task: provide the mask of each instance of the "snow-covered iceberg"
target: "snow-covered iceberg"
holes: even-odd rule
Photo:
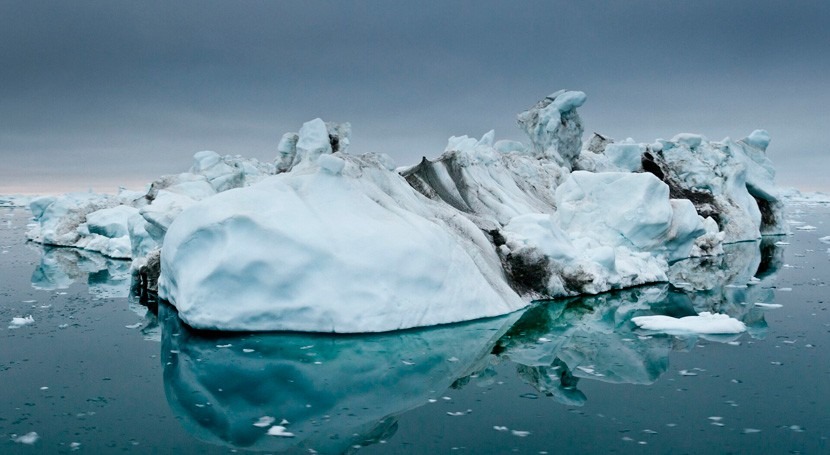
[[[442,156],[397,170],[385,154],[349,155],[351,125],[313,120],[281,138],[273,164],[199,151],[189,172],[159,178],[144,193],[113,196],[72,195],[35,200],[31,205],[37,224],[28,235],[35,241],[96,250],[113,257],[131,258],[134,274],[145,288],[154,290],[177,307],[180,317],[193,327],[224,330],[279,330],[371,332],[456,322],[508,313],[527,305],[532,299],[592,294],[648,283],[668,281],[669,264],[682,258],[722,254],[724,243],[757,239],[760,235],[785,232],[780,191],[773,185],[774,170],[765,153],[770,137],[759,129],[740,141],[710,142],[698,135],[686,134],[644,145],[595,135],[582,147],[583,124],[576,110],[587,100],[583,92],[559,91],[519,115],[518,123],[532,141],[527,145],[514,141],[496,141],[492,131],[479,138],[451,137]]]

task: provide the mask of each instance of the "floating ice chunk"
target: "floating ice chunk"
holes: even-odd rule
[[[35,322],[34,318],[30,315],[24,317],[13,317],[10,323],[9,328],[15,328],[34,323]]]
[[[802,231],[812,231],[817,230],[817,227],[816,226],[808,225],[803,225],[801,226],[797,226],[796,229]]]
[[[826,244],[830,244],[830,236],[826,236],[819,238],[819,241]]]
[[[132,324],[130,325],[126,325],[125,328],[131,329],[135,329],[141,326],[143,324],[139,322],[139,323]]]
[[[32,431],[24,435],[19,436],[14,439],[14,442],[22,444],[31,445],[35,443],[39,438],[39,436],[37,432]]]
[[[656,331],[671,334],[736,334],[746,331],[746,324],[725,314],[714,314],[707,312],[703,312],[696,316],[690,316],[679,318],[661,315],[645,316],[641,316],[632,318],[632,322],[642,329]]]
[[[754,304],[755,306],[767,309],[775,309],[780,308],[784,305],[772,303],[755,302]]]
[[[286,427],[281,425],[275,425],[270,428],[267,433],[269,436],[286,437],[292,437],[296,436],[293,433],[286,431]]]
[[[493,426],[493,428],[494,430],[503,432],[508,431],[508,427],[504,426]]]
[[[260,427],[267,427],[274,423],[275,419],[274,417],[268,416],[261,416],[258,421],[253,424],[253,426]]]
[[[516,430],[512,430],[511,433],[512,434],[515,436],[520,437],[525,437],[529,435],[530,435],[530,431]]]

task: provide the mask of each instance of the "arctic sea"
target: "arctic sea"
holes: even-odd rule
[[[830,360],[824,349],[830,348],[830,244],[830,207],[819,204],[791,205],[788,217],[793,234],[729,246],[724,256],[674,264],[671,282],[596,296],[541,303],[505,317],[454,325],[367,336],[334,336],[291,334],[227,335],[193,332],[180,323],[173,309],[130,292],[129,263],[71,249],[44,247],[24,241],[30,214],[23,208],[0,208],[0,453],[222,453],[252,451],[275,453],[824,453],[830,452]],[[705,311],[728,314],[746,323],[748,332],[735,336],[674,336],[638,330],[630,318],[653,313],[680,317]]]

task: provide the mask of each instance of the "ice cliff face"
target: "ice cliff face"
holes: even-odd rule
[[[132,257],[134,273],[152,290],[160,273],[158,295],[174,304],[185,322],[197,328],[225,330],[286,330],[340,332],[374,332],[448,323],[504,314],[526,306],[531,299],[596,293],[653,282],[668,281],[669,262],[689,257],[722,254],[722,244],[785,231],[772,165],[764,153],[770,138],[761,130],[740,141],[709,142],[699,135],[685,134],[650,144],[618,142],[596,134],[582,149],[583,126],[576,109],[586,101],[583,92],[559,91],[518,116],[519,124],[532,141],[529,146],[513,141],[496,141],[492,130],[481,138],[451,137],[441,157],[397,170],[386,155],[349,155],[351,125],[312,120],[280,140],[274,164],[204,152],[196,153],[190,172],[156,179],[145,193],[114,196],[74,195],[33,201],[32,208],[37,224],[28,235],[39,242],[94,249],[112,257]]]

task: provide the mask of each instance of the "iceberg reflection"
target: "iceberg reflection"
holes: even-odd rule
[[[95,298],[121,298],[126,297],[130,294],[131,282],[130,261],[112,259],[97,253],[81,249],[61,247],[41,246],[40,262],[33,272],[31,279],[32,286],[36,289],[45,290],[59,290],[69,288],[74,282],[86,280],[89,293]]]
[[[188,431],[201,440],[226,446],[258,450],[312,449],[324,453],[341,453],[356,445],[367,445],[389,437],[396,431],[396,415],[425,404],[432,398],[437,398],[457,380],[483,368],[495,343],[517,318],[518,314],[470,323],[419,330],[360,336],[334,336],[284,333],[239,335],[196,332],[183,325],[172,308],[162,303],[159,307],[159,319],[162,326],[162,356],[165,390],[170,406]],[[267,431],[285,420],[285,430],[294,437],[269,436]]]

